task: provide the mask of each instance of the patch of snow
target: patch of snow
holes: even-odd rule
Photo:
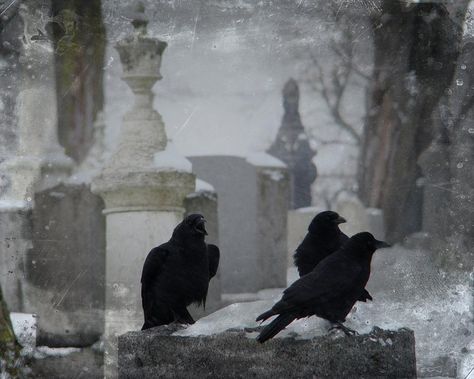
[[[280,160],[264,152],[253,152],[255,153],[251,153],[246,156],[246,161],[251,164],[257,166],[266,167],[285,168],[287,167],[285,163],[284,163]]]
[[[384,213],[383,212],[380,208],[366,208],[366,212],[368,215],[375,216],[380,216]]]
[[[49,357],[64,357],[73,353],[82,351],[81,350],[81,348],[69,347],[57,348],[53,348],[46,346],[40,346],[35,349],[33,353],[33,357],[36,359],[43,359]]]
[[[37,326],[37,316],[34,314],[26,313],[10,312],[10,318],[11,322],[14,333],[18,341],[23,348],[32,349],[36,346]]]
[[[4,200],[0,200],[0,209],[3,211],[16,210],[25,208],[29,207],[27,202],[23,200],[9,199],[2,199]]]
[[[215,189],[210,183],[206,182],[205,181],[198,178],[196,178],[196,192],[215,192]]]
[[[279,170],[273,170],[265,169],[267,170],[263,170],[263,173],[268,176],[269,176],[271,180],[275,181],[279,181],[283,179],[284,178],[284,174]]]
[[[312,213],[315,215],[323,211],[323,209],[319,207],[315,207],[311,206],[312,207],[304,207],[295,209],[296,212],[303,213]]]
[[[169,140],[165,150],[158,152],[154,154],[154,166],[160,170],[167,171],[165,170],[185,172],[192,173],[192,165],[190,161],[185,157],[179,153],[174,144],[171,140]]]

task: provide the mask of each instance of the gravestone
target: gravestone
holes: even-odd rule
[[[196,175],[212,185],[218,194],[219,245],[221,252],[221,262],[220,266],[222,289],[222,293],[254,293],[263,288],[282,287],[286,286],[287,255],[287,215],[288,175],[285,165],[276,159],[264,153],[256,153],[246,158],[234,156],[201,156],[189,157],[193,165],[193,170]]]
[[[208,233],[206,237],[206,242],[219,246],[219,235],[217,207],[218,201],[217,195],[213,187],[209,184],[197,178],[196,183],[196,191],[188,195],[185,200],[185,204],[186,214],[199,213],[205,217],[206,221],[206,229]],[[211,279],[206,300],[206,307],[204,308],[193,305],[189,308],[190,312],[195,319],[211,313],[222,307],[221,294],[221,290],[220,267],[216,275]]]
[[[26,251],[31,248],[31,225],[30,221],[31,215],[31,209],[19,208],[15,207],[14,204],[3,203],[0,207],[0,286],[2,289],[4,297],[10,311],[19,312],[23,312],[23,292],[24,270],[24,260]]]
[[[293,257],[296,249],[303,240],[306,235],[308,231],[308,227],[315,215],[323,210],[318,208],[312,207],[306,207],[288,211],[288,235],[287,239],[288,245],[288,262],[290,266],[294,266]]]
[[[104,205],[100,197],[92,194],[86,185],[66,185],[62,184],[35,194],[35,205],[31,217],[31,248],[26,253],[24,265],[25,279],[23,290],[24,312],[38,314],[38,343],[50,346],[87,346],[98,340],[103,331],[105,252],[105,227],[102,212]]]
[[[311,205],[311,185],[316,178],[317,174],[316,167],[312,161],[313,156],[316,154],[312,149],[308,141],[308,137],[302,124],[298,108],[299,106],[299,90],[297,82],[293,79],[289,79],[286,83],[283,89],[283,101],[284,113],[282,121],[275,140],[267,151],[268,153],[284,162],[288,167],[288,171],[290,179],[290,193],[289,204],[291,209],[309,206]]]
[[[346,234],[350,236],[360,232],[367,231],[373,234],[375,238],[383,240],[385,237],[385,232],[383,220],[383,215],[381,210],[374,208],[366,208],[360,200],[355,194],[348,192],[341,192],[337,198],[336,203],[336,211],[348,221],[340,225],[340,229]]]

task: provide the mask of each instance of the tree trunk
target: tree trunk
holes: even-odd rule
[[[462,35],[462,29],[443,4],[421,3],[410,6],[391,0],[384,0],[381,15],[372,20],[374,44],[374,68],[359,166],[359,195],[366,205],[383,209],[388,240],[396,241],[421,228],[422,206],[422,192],[416,181],[422,176],[417,161],[422,151],[430,144],[433,133],[432,113],[439,100],[452,81]]]
[[[105,29],[102,18],[101,9],[101,0],[52,0],[53,21],[51,25],[51,30],[54,37],[56,73],[56,80],[58,107],[58,126],[59,140],[66,150],[67,154],[79,162],[84,159],[93,143],[93,125],[98,112],[102,110],[103,104],[103,82],[105,47]]]

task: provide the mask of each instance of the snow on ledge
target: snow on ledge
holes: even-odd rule
[[[4,211],[17,210],[21,209],[26,208],[29,206],[27,202],[23,200],[7,199],[3,199],[5,200],[0,200],[0,209]]]
[[[158,152],[154,154],[154,166],[160,170],[164,170],[177,171],[191,173],[192,171],[192,165],[190,161],[185,157],[179,153],[174,144],[170,139],[167,144],[166,149]]]
[[[210,183],[206,182],[205,181],[198,178],[196,178],[196,192],[216,192],[215,189]]]
[[[256,153],[251,153],[249,154],[245,157],[247,162],[253,165],[258,166],[278,168],[285,168],[287,167],[285,163],[284,163],[280,160],[264,152],[254,152]]]

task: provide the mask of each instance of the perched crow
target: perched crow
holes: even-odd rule
[[[279,316],[265,327],[256,339],[262,343],[273,337],[294,320],[315,315],[327,320],[336,325],[347,334],[353,334],[354,332],[342,324],[355,303],[362,293],[370,275],[370,267],[372,256],[376,249],[390,246],[386,242],[376,240],[368,231],[352,236],[343,247],[320,262],[312,272],[300,278],[284,291],[282,299],[274,305],[272,309],[258,316],[256,320],[263,321],[274,315]]]
[[[342,247],[342,245],[350,238],[339,229],[339,224],[347,221],[337,213],[332,211],[325,211],[317,214],[311,222],[308,228],[308,232],[303,240],[296,250],[294,257],[294,263],[298,270],[300,277],[305,275],[312,271],[317,265],[322,260]],[[358,300],[365,302],[373,298],[365,289]]]
[[[174,322],[190,324],[195,322],[186,307],[194,302],[205,305],[209,282],[212,277],[216,274],[220,256],[218,247],[214,245],[205,243],[204,238],[207,233],[205,229],[205,218],[199,214],[190,214],[174,229],[171,239],[167,242],[150,250],[144,264],[141,280],[142,287],[141,292],[145,321],[142,330]]]

